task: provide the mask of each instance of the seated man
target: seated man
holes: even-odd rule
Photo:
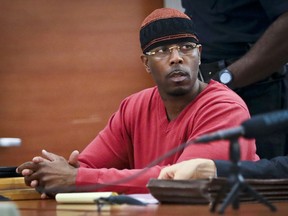
[[[206,158],[227,160],[229,156],[229,143],[225,141],[217,141],[201,145],[187,145],[187,147],[146,170],[147,165],[171,150],[190,140],[194,139],[200,135],[218,130],[237,126],[250,117],[246,104],[238,95],[224,85],[214,81],[207,84],[197,79],[199,70],[201,47],[197,37],[193,31],[193,23],[187,15],[174,9],[163,8],[154,11],[143,21],[140,31],[140,40],[143,53],[141,59],[147,71],[155,81],[157,86],[143,90],[130,96],[123,100],[118,110],[112,115],[107,125],[85,149],[79,154],[76,150],[72,153],[68,161],[57,155],[46,151],[42,152],[42,157],[36,157],[18,167],[17,171],[25,176],[26,183],[44,194],[53,191],[52,195],[57,192],[88,190],[99,191],[114,191],[120,193],[147,193],[146,184],[150,178],[156,178],[163,167],[193,158]],[[255,140],[240,140],[242,160],[259,160],[256,153]],[[141,172],[141,176],[136,177]]]
[[[231,172],[231,162],[229,161],[218,160],[204,159],[192,159],[190,160],[184,161],[162,169],[158,178],[161,179],[200,179],[214,177],[228,177]],[[252,161],[241,161],[241,172],[244,178],[272,179],[275,178],[288,178],[288,156],[279,156],[270,160],[266,159],[262,159],[254,162]]]

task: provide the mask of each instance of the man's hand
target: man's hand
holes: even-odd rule
[[[185,161],[166,167],[162,169],[158,177],[158,179],[172,179],[176,180],[185,179],[200,179],[214,177],[216,176],[216,168],[215,164],[213,160],[207,159],[190,159],[192,160]]]
[[[17,172],[22,174],[24,177],[26,185],[36,188],[36,190],[42,194],[41,197],[45,199],[48,192],[50,196],[54,196],[56,192],[61,191],[67,191],[71,190],[72,186],[75,185],[77,170],[79,166],[78,159],[79,151],[73,151],[70,156],[68,161],[62,157],[44,150],[42,152],[42,157],[40,156],[35,157],[29,162],[24,163],[17,168]]]

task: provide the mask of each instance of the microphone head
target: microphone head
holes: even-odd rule
[[[287,133],[288,131],[288,110],[283,110],[281,111],[276,111],[264,114],[261,114],[253,116],[252,118],[248,120],[243,122],[242,125],[244,129],[244,137],[247,138],[255,138],[263,136],[265,136],[276,133]]]

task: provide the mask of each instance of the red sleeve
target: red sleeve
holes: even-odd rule
[[[79,160],[82,166],[86,167],[95,168],[104,168],[102,167],[110,168],[114,168],[121,169],[128,168],[133,166],[133,148],[131,139],[127,132],[126,127],[127,121],[129,121],[128,117],[125,117],[126,101],[125,103],[125,99],[121,104],[117,112],[113,114],[109,120],[107,125],[85,149],[80,153]]]
[[[78,169],[77,182],[77,186],[83,186],[81,190],[85,189],[85,185],[89,185],[88,187],[89,191],[111,191],[128,194],[131,193],[147,193],[149,192],[146,186],[150,178],[155,178],[159,175],[161,168],[160,166],[153,166],[155,167],[144,169],[125,169],[121,170],[113,168],[108,169],[106,168],[97,169],[85,168],[83,167]]]
[[[114,191],[120,193],[148,193],[146,186],[149,179],[157,177],[160,173],[161,167],[157,166],[150,168],[148,172],[144,169],[134,169],[133,148],[132,142],[127,132],[127,127],[129,120],[129,111],[125,99],[121,104],[119,109],[109,120],[108,124],[90,144],[80,153],[79,160],[81,166],[78,170],[76,181],[76,186],[84,186],[80,189],[85,189],[85,185],[89,185],[89,190],[92,185],[92,191]],[[137,178],[138,174],[141,176]]]

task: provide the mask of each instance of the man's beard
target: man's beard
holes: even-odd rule
[[[190,90],[182,88],[178,88],[178,89],[168,92],[167,93],[168,95],[176,97],[183,96],[190,92]]]

